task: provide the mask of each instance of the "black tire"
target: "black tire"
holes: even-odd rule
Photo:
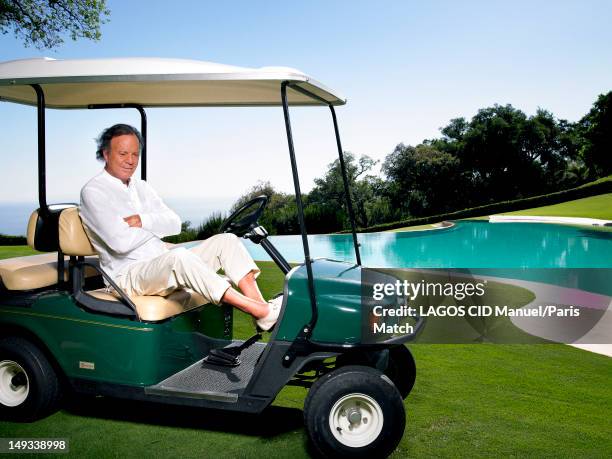
[[[393,381],[403,400],[407,397],[413,388],[416,378],[416,366],[415,361],[409,349],[406,346],[402,345],[389,349],[389,360],[387,368],[384,373]]]
[[[9,337],[0,340],[0,418],[18,421],[32,421],[47,416],[57,409],[61,396],[61,387],[56,373],[41,350],[29,341],[19,337]]]
[[[405,412],[403,402],[397,389],[387,376],[375,369],[364,366],[346,366],[335,370],[323,376],[313,384],[306,399],[304,407],[304,416],[307,433],[317,452],[324,457],[386,457],[393,452],[401,440],[405,426]],[[332,425],[336,426],[336,435],[332,430]],[[353,418],[353,422],[349,422],[349,418]]]

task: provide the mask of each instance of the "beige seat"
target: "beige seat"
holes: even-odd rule
[[[57,259],[58,259],[57,253],[47,253],[43,254],[0,260],[0,276],[5,287],[10,290],[30,290],[54,285],[58,279]]]
[[[32,290],[52,286],[57,284],[58,276],[58,270],[57,263],[58,257],[57,252],[40,254],[0,260],[0,276],[5,287],[9,290],[15,290],[19,291]],[[92,268],[88,267],[85,272],[87,278],[99,274]],[[68,264],[69,258],[65,257],[64,281],[68,279]],[[98,263],[98,257],[86,257],[86,261],[93,263]]]
[[[193,309],[207,303],[203,297],[194,291],[186,289],[181,289],[173,292],[169,295],[165,297],[157,296],[131,296],[130,298],[136,306],[140,319],[146,321],[160,321]],[[112,294],[103,288],[98,290],[88,291],[87,293],[99,299],[120,302],[119,295],[113,291]]]
[[[135,296],[130,298],[136,306],[140,319],[146,321],[160,321],[198,307],[207,303],[205,299],[197,293],[187,289],[183,289],[174,292],[166,297],[156,296]],[[61,250],[68,255],[83,256],[95,254],[95,250],[91,244],[80,219],[77,207],[63,210],[59,219],[59,237]],[[120,302],[120,297],[116,292],[110,293],[105,288],[86,292],[86,293],[96,298],[109,301]]]
[[[52,286],[57,284],[58,276],[58,265],[57,267],[58,256],[57,252],[50,252],[41,254],[0,260],[0,277],[5,287],[9,290],[16,290],[20,291],[37,289]],[[27,241],[29,246],[34,248],[34,241],[38,211],[34,211],[31,216],[28,224],[27,235]],[[65,263],[64,280],[68,280],[68,257],[64,257]],[[88,268],[85,273],[87,277],[96,275],[97,273],[94,269]],[[87,261],[97,264],[97,256],[93,257],[88,257]]]

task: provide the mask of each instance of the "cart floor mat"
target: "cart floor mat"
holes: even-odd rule
[[[216,400],[223,401],[236,401],[239,395],[247,386],[253,374],[257,362],[266,347],[266,343],[255,343],[242,352],[240,357],[241,364],[235,367],[228,367],[208,364],[200,360],[189,367],[173,375],[156,385],[147,387],[144,392],[153,395],[163,395]],[[228,347],[239,346],[244,341],[234,341]]]

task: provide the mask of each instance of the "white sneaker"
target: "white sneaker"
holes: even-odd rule
[[[256,324],[258,328],[264,331],[268,331],[277,323],[278,319],[282,305],[283,300],[283,296],[281,295],[269,301],[268,300],[269,310],[268,314],[264,317],[256,320]]]

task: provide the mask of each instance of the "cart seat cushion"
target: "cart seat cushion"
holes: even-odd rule
[[[130,297],[136,307],[141,320],[154,322],[163,320],[206,304],[208,303],[200,294],[188,289],[178,289],[166,297],[158,296],[134,296]],[[114,291],[111,293],[104,288],[86,292],[99,299],[120,302],[119,296]]]
[[[53,252],[41,254],[0,260],[0,276],[5,287],[9,290],[32,290],[52,286],[56,284],[58,279],[57,262],[58,254]],[[67,280],[68,276],[68,257],[65,257],[65,266],[64,279]],[[87,268],[85,274],[88,277],[98,274],[91,268]],[[94,263],[98,262],[97,257],[88,257],[87,261]]]
[[[89,256],[97,253],[91,243],[89,238],[86,233],[79,215],[77,206],[62,211],[59,218],[59,242],[62,252],[68,255],[79,256]]]

